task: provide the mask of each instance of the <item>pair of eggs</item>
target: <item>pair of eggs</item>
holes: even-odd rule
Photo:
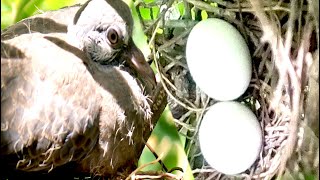
[[[186,57],[188,66],[191,74],[195,82],[203,92],[215,100],[222,101],[215,104],[207,111],[202,120],[199,130],[199,136],[200,146],[203,156],[210,165],[217,170],[225,174],[237,174],[242,172],[249,168],[256,160],[261,150],[262,142],[262,133],[261,128],[256,117],[251,110],[244,105],[240,103],[232,101],[242,95],[248,87],[251,79],[252,69],[251,56],[247,45],[244,39],[236,28],[227,22],[223,20],[215,18],[209,18],[198,23],[191,31],[188,38],[186,48]]]

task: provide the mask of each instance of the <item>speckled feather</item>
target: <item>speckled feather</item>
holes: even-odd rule
[[[21,26],[22,22],[16,27],[12,27],[2,32],[1,36],[6,37],[1,43],[1,156],[16,154],[19,160],[16,164],[16,168],[27,171],[36,171],[43,170],[48,171],[72,161],[76,162],[83,171],[99,175],[114,175],[122,168],[132,165],[138,158],[144,145],[142,139],[149,136],[155,121],[160,115],[165,105],[157,102],[155,106],[152,102],[157,100],[152,92],[144,90],[143,85],[139,83],[143,78],[138,81],[132,72],[127,72],[121,65],[115,66],[102,66],[90,60],[74,41],[70,41],[70,37],[63,30],[59,31],[55,28],[47,33],[40,27],[31,33],[29,28]],[[144,64],[139,68],[144,69],[148,72],[152,69]],[[160,91],[162,103],[165,104],[165,95]],[[50,12],[50,17],[59,17],[57,16]],[[147,73],[143,76],[153,76]],[[132,36],[130,31],[127,36]],[[73,13],[75,7],[71,7]]]
[[[76,55],[61,48],[40,34],[26,34],[5,42],[5,47],[5,51],[12,51],[16,49],[23,49],[24,57],[20,58],[6,57],[1,59],[1,129],[1,153],[23,152],[24,157],[17,165],[18,169],[37,171],[38,170],[47,170],[73,160],[79,160],[86,156],[86,161],[98,161],[84,164],[93,166],[103,162],[105,170],[99,171],[111,173],[124,163],[116,161],[125,161],[136,156],[135,151],[136,146],[141,146],[141,140],[144,122],[149,120],[151,116],[151,111],[146,97],[133,77],[116,67],[109,67],[102,72],[95,69],[93,75]],[[62,38],[65,34],[57,34],[48,36]],[[9,45],[15,49],[6,49]],[[114,164],[107,164],[112,160]]]

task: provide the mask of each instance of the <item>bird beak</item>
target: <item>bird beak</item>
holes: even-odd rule
[[[127,49],[125,50],[127,51],[126,55],[128,56],[128,60],[127,62],[130,67],[134,70],[138,78],[141,80],[145,87],[145,90],[150,94],[155,87],[156,85],[155,75],[149,64],[146,61],[143,54],[140,50],[134,43],[132,39],[130,38]]]

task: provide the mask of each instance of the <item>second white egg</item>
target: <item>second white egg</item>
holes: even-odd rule
[[[261,127],[256,117],[252,111],[244,105],[237,102],[228,101],[224,102],[219,102],[213,105],[205,114],[202,120],[199,130],[199,139],[201,151],[208,164],[218,171],[229,175],[231,175],[240,173],[251,167],[258,157],[262,146],[262,132]]]

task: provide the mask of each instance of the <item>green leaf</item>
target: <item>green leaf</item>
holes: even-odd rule
[[[144,20],[151,20],[151,15],[150,14],[151,12],[149,8],[139,7],[139,9],[141,16]]]
[[[131,9],[132,14],[134,22],[133,35],[133,39],[138,48],[141,50],[145,57],[148,57],[150,53],[150,49],[147,42],[147,36],[144,34],[142,26],[137,13],[136,9],[132,0],[126,0],[125,2],[128,4]]]
[[[3,29],[14,22],[14,16],[12,7],[11,2],[10,2],[6,0],[1,0],[1,29]]]
[[[178,8],[180,13],[180,17],[184,16],[185,12],[185,8],[184,3],[180,2],[179,4],[178,2]]]
[[[160,10],[160,8],[158,7],[152,7],[153,17],[155,19],[159,16]]]
[[[36,0],[28,1],[22,0],[18,6],[18,12],[15,19],[15,22],[17,22],[28,17],[32,15],[37,11],[37,7],[40,7],[44,0]]]
[[[25,0],[1,0],[1,29],[6,28],[6,27],[15,23],[21,20],[31,16],[39,12],[40,11],[55,10],[63,7],[72,5],[78,3],[83,3],[87,0],[67,0],[63,1],[49,0],[33,0],[29,1]]]
[[[207,12],[204,10],[201,11],[201,16],[202,20],[204,20],[208,18],[208,16]]]
[[[183,179],[186,180],[193,180],[194,178],[186,155],[184,149],[184,144],[185,138],[180,136],[174,124],[172,115],[167,106],[164,112],[160,118],[151,135],[147,143],[153,148],[157,155],[163,154],[162,161],[169,170],[175,167],[179,167],[183,169]],[[145,147],[139,160],[138,166],[140,166],[147,163],[155,160],[156,159],[147,147]],[[147,166],[142,171],[158,171],[162,170],[159,163]],[[181,174],[182,172],[178,171],[174,171],[173,174]]]

